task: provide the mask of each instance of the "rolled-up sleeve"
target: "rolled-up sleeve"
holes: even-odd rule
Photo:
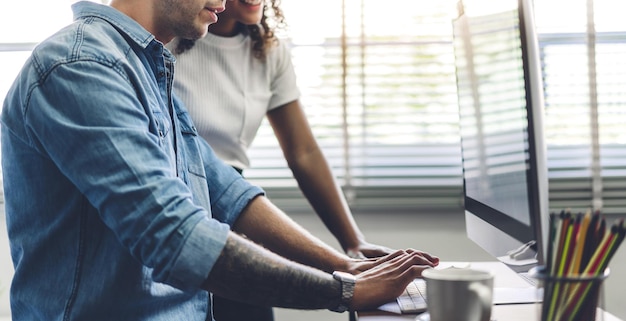
[[[193,228],[181,248],[180,254],[167,274],[171,276],[163,281],[181,289],[197,287],[205,280],[212,269],[220,254],[225,244],[230,229],[228,225],[209,219],[203,219]]]

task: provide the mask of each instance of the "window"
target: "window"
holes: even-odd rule
[[[382,5],[370,0],[318,0],[315,15],[300,0],[281,0],[290,29],[284,38],[291,46],[303,104],[315,133],[353,209],[447,209],[461,207],[461,174],[455,78],[451,38],[451,20],[456,12],[456,1],[392,0]],[[570,207],[578,209],[601,205],[605,212],[624,212],[626,208],[626,130],[626,61],[620,58],[626,55],[626,24],[619,14],[626,6],[612,0],[535,0],[536,18],[543,61],[546,99],[546,131],[549,162],[551,203],[554,208]],[[0,33],[0,97],[4,97],[19,68],[37,42],[71,21],[70,4],[77,0],[20,0],[0,3],[0,29],[15,31]],[[270,126],[265,122],[251,150],[252,168],[245,173],[248,178],[266,188],[269,197],[286,210],[310,210],[287,167]]]
[[[548,1],[536,1],[536,17],[544,68],[546,120],[546,139],[548,146],[548,163],[550,175],[550,189],[551,207],[558,209],[569,207],[581,211],[587,208],[603,208],[604,213],[624,213],[626,209],[626,132],[624,126],[626,119],[626,63],[623,58],[626,53],[626,23],[617,13],[626,8],[626,4],[603,0],[588,1],[582,0],[569,1],[552,0]]]
[[[461,200],[461,175],[457,104],[451,22],[455,9],[455,1],[432,1],[396,0],[383,4],[370,1],[319,1],[315,7],[324,8],[324,16],[312,15],[296,0],[283,0],[283,9],[290,28],[288,40],[292,46],[293,59],[302,95],[301,99],[314,132],[340,183],[352,208],[363,210],[432,208],[459,208]],[[296,210],[307,206],[296,186],[269,125],[265,124],[251,149],[251,168],[244,173],[251,180],[266,188],[269,197],[285,209]]]
[[[450,20],[456,10],[454,1],[391,1],[382,7],[367,0],[328,1],[322,5],[328,13],[320,24],[319,16],[297,11],[298,0],[283,0],[287,20],[290,25],[294,62],[303,93],[302,100],[319,141],[330,160],[353,208],[436,207],[459,206],[461,178],[456,133],[457,109],[451,55]],[[588,208],[603,208],[603,213],[622,212],[626,209],[626,147],[623,126],[626,122],[626,63],[621,58],[626,52],[626,23],[619,17],[615,1],[603,0],[588,1],[536,0],[536,18],[543,61],[546,99],[546,134],[548,149],[551,203],[552,209],[570,208],[583,211]],[[272,139],[271,129],[266,125],[251,150],[252,168],[245,175],[266,188],[276,202],[295,207],[305,206],[283,161],[278,146]]]

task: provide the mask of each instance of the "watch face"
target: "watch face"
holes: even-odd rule
[[[349,282],[354,284],[356,280],[355,276],[346,272],[336,271],[332,274],[334,278],[343,282]]]

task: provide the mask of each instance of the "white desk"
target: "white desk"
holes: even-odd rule
[[[493,271],[494,275],[494,291],[498,291],[498,288],[512,290],[519,289],[519,293],[527,293],[531,286],[514,272],[502,263],[498,262],[471,262],[470,268]],[[531,303],[523,304],[502,304],[494,305],[492,311],[492,320],[503,321],[534,321],[539,319],[539,304]],[[403,315],[381,310],[373,311],[360,311],[355,314],[358,321],[398,321],[415,320],[416,315]],[[614,316],[609,313],[605,312],[603,321],[622,321]],[[453,265],[454,262],[447,262]]]
[[[535,321],[539,319],[538,305],[534,304],[512,304],[510,305],[494,305],[492,312],[492,320],[501,321]],[[415,320],[416,315],[399,315],[381,311],[370,311],[357,313],[357,317],[358,321],[400,321]],[[622,321],[609,313],[605,312],[603,321]]]

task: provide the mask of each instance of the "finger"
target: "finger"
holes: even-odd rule
[[[408,285],[413,279],[418,278],[422,277],[423,270],[424,271],[429,269],[433,268],[428,266],[423,266],[415,265],[410,268],[406,269],[400,276],[402,280],[407,282],[406,285]]]
[[[356,249],[348,249],[346,252],[346,253],[350,258],[357,259],[365,259],[367,258],[360,250]]]
[[[424,265],[430,267],[429,262],[422,258],[418,252],[410,254],[406,253],[406,254],[398,256],[388,261],[382,263],[372,268],[367,271],[367,275],[373,276],[394,274],[394,273],[398,274],[405,270],[410,268],[415,265]]]
[[[413,266],[419,266],[423,268],[431,268],[437,265],[435,264],[434,264],[429,260],[423,256],[421,252],[414,252],[409,255],[405,257],[402,261],[399,261],[399,267],[402,269],[408,269],[412,267]]]
[[[388,250],[377,248],[375,249],[362,249],[361,252],[364,255],[369,258],[378,258],[393,253],[393,250]]]
[[[439,257],[434,256],[427,252],[415,250],[416,249],[406,249],[405,251],[408,253],[419,253],[420,255],[434,266],[438,265],[439,261]]]
[[[370,257],[381,257],[392,253],[396,250],[383,246],[375,245],[367,243],[368,244],[364,244],[359,247],[360,250],[365,256]]]
[[[354,270],[358,272],[352,274],[368,273],[366,274],[371,275],[376,275],[378,271],[381,271],[387,269],[391,266],[398,266],[408,258],[407,254],[403,255],[400,255],[393,258],[382,260],[378,260],[374,262],[362,262],[355,267]]]
[[[439,262],[439,257],[429,254],[431,253],[426,252],[422,252],[423,257],[424,257],[430,261],[430,262],[438,264]]]
[[[390,262],[394,262],[400,258],[409,255],[401,250],[399,250],[387,256],[379,258],[360,260],[353,260],[351,265],[347,271],[353,274],[358,274],[369,270],[374,269],[382,265],[384,265]]]
[[[376,258],[373,259],[373,265],[377,265],[396,260],[400,257],[402,257],[407,255],[409,254],[402,250],[396,250],[389,254],[382,257]]]

